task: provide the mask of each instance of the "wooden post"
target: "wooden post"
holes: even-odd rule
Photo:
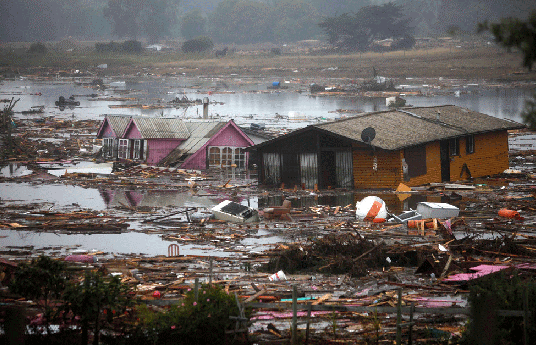
[[[292,311],[293,313],[292,320],[291,344],[293,345],[297,344],[297,285],[293,284],[292,297]]]
[[[415,307],[415,303],[413,302],[411,302],[410,311],[409,329],[408,340],[408,345],[412,345],[412,339],[413,323],[414,311]]]
[[[209,258],[209,285],[212,286],[213,269],[213,258],[211,255]]]
[[[529,321],[528,299],[528,286],[525,286],[525,288],[523,292],[523,312],[524,310],[523,321],[524,341],[524,345],[528,345],[529,344],[528,339],[528,330],[527,325]]]
[[[310,328],[310,320],[312,308],[312,303],[310,302],[308,303],[307,320],[306,330],[305,339],[305,343],[306,345],[308,344]]]
[[[397,313],[397,317],[396,330],[396,344],[398,345],[402,345],[401,340],[401,310],[402,294],[402,290],[400,287],[398,290]]]
[[[195,278],[194,292],[195,298],[195,302],[198,302],[199,288],[199,278]]]

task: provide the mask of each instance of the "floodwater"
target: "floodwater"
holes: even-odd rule
[[[209,117],[223,120],[234,119],[238,125],[248,126],[252,123],[263,123],[269,128],[299,128],[311,123],[339,118],[338,108],[357,112],[385,110],[385,98],[347,97],[317,97],[309,95],[307,86],[290,86],[289,90],[268,91],[267,86],[273,84],[270,78],[249,79],[237,77],[228,83],[216,78],[168,77],[159,79],[119,80],[103,80],[110,87],[101,92],[79,84],[92,81],[84,78],[62,79],[52,82],[27,80],[3,81],[0,85],[0,99],[20,99],[14,110],[17,118],[34,118],[42,116],[82,119],[100,119],[105,114],[168,116],[188,119],[201,117],[203,111],[202,105],[160,109],[112,108],[108,106],[135,103],[149,104],[164,103],[176,98],[186,96],[191,100],[210,97]],[[56,184],[8,183],[0,183],[0,202],[21,204],[38,203],[46,210],[76,211],[82,209],[111,212],[120,205],[154,207],[158,208],[195,207],[209,209],[220,202],[217,196],[199,196],[172,190],[152,191],[100,189]],[[449,87],[440,89],[409,78],[398,89],[404,91],[421,90],[422,96],[404,95],[408,105],[427,106],[450,104],[461,106],[493,116],[521,122],[520,113],[533,91],[529,88],[494,87],[450,82]],[[29,246],[33,248],[62,247],[62,251],[78,248],[116,253],[143,253],[149,255],[165,255],[170,242],[162,239],[161,235],[143,233],[144,225],[133,221],[128,232],[120,234],[73,235],[9,230],[0,230],[0,250],[5,250],[10,246],[18,247]],[[321,205],[346,206],[360,200],[367,195],[349,192],[319,197],[314,194],[292,199],[293,208]],[[393,194],[375,194],[385,200],[390,211],[396,213],[415,208],[418,201],[442,201],[440,200],[422,200],[422,196],[413,195],[405,199]],[[255,238],[242,241],[243,249],[249,251],[260,250],[264,246],[285,240],[260,228]],[[181,245],[181,254],[228,256],[241,254],[225,252],[213,247]],[[280,205],[283,200],[279,197],[246,198],[242,203],[254,208]],[[6,177],[19,177],[32,173],[23,165],[11,164],[1,168],[0,175]],[[80,103],[79,107],[60,109],[53,104],[61,96],[68,97],[73,94]],[[19,113],[43,105],[46,113],[27,115]],[[107,97],[133,97],[138,101],[110,101],[98,100]],[[219,93],[219,89],[232,91]]]
[[[266,86],[272,84],[267,79],[261,79],[250,81],[245,85],[229,87],[232,91],[221,93],[217,90],[219,83],[210,79],[188,78],[162,78],[130,82],[117,83],[110,80],[106,81],[110,87],[104,91],[98,91],[76,84],[76,82],[90,82],[86,79],[60,80],[56,82],[42,82],[26,80],[3,81],[0,87],[0,98],[21,98],[14,111],[25,111],[37,106],[45,106],[45,114],[60,117],[74,117],[78,119],[99,119],[105,114],[167,116],[188,119],[201,117],[203,112],[202,105],[186,107],[155,109],[123,108],[110,108],[109,105],[144,104],[165,104],[176,97],[186,96],[190,100],[210,98],[209,117],[225,120],[234,119],[238,124],[247,126],[252,123],[263,123],[274,128],[299,128],[311,123],[341,117],[336,111],[342,109],[358,112],[386,110],[385,98],[353,97],[316,97],[309,94],[306,87],[302,90],[296,87],[288,90],[267,91]],[[521,122],[520,114],[525,106],[525,101],[533,96],[533,88],[518,88],[498,86],[491,87],[474,84],[455,84],[440,90],[426,84],[409,84],[412,80],[405,80],[409,83],[396,87],[401,91],[422,91],[421,95],[404,95],[408,105],[419,106],[432,106],[449,104],[461,106],[493,116]],[[79,107],[66,108],[62,110],[53,104],[61,96],[68,97],[73,94],[80,103]],[[136,101],[108,101],[100,100],[107,97],[119,97],[136,98]]]

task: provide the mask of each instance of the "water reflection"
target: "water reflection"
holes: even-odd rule
[[[107,208],[120,207],[187,207],[200,207],[211,208],[218,203],[207,196],[198,196],[187,191],[173,190],[151,190],[147,191],[135,190],[100,189],[99,192]]]
[[[236,93],[213,93],[213,82],[196,78],[180,77],[120,84],[104,91],[90,91],[81,85],[70,82],[5,81],[0,87],[0,95],[15,95],[21,99],[17,106],[17,110],[29,109],[34,106],[45,106],[48,115],[73,116],[78,119],[97,119],[104,114],[115,114],[165,116],[171,116],[185,118],[199,118],[203,112],[202,105],[187,107],[156,109],[122,108],[109,108],[109,105],[118,105],[132,103],[153,104],[156,98],[164,104],[173,99],[179,94],[194,100],[208,95],[212,103],[209,107],[209,116],[223,120],[234,119],[238,124],[245,125],[261,122],[273,127],[299,128],[322,119],[333,119],[341,117],[335,110],[342,109],[358,112],[380,111],[386,109],[385,98],[347,97],[332,96],[328,97],[312,97],[306,92],[266,92],[267,81],[259,79],[247,84],[247,88],[236,88]],[[499,86],[493,88],[466,84],[451,86],[447,89],[436,90],[427,85],[413,85],[410,90],[423,90],[423,95],[406,95],[407,103],[416,106],[456,105],[497,117],[521,121],[520,113],[524,107],[526,100],[532,98],[532,88],[511,88]],[[80,107],[62,111],[53,104],[61,96],[67,97],[74,94],[81,103]],[[99,97],[117,96],[134,97],[138,100],[128,102],[95,100],[93,92],[98,92]],[[298,112],[307,118],[307,121],[289,121],[276,118],[276,113],[285,116],[293,112]],[[256,89],[264,92],[250,92]]]
[[[9,163],[4,165],[0,165],[0,176],[5,177],[19,177],[29,175],[33,173],[33,171],[27,168],[27,166],[23,164],[17,163]]]

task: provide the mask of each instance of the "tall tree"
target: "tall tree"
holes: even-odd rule
[[[141,30],[140,12],[142,13],[144,0],[109,0],[107,5],[103,10],[103,15],[112,23],[112,34],[121,38],[126,37],[134,39],[136,40]]]
[[[371,6],[363,7],[356,14],[346,13],[339,16],[326,18],[318,24],[324,31],[328,37],[328,41],[332,44],[344,50],[350,50],[363,51],[368,49],[373,41],[377,39],[396,38],[407,37],[411,31],[410,20],[404,17],[402,7],[391,2],[380,6]]]
[[[509,49],[514,48],[519,50],[523,56],[523,66],[531,70],[536,60],[536,9],[529,14],[528,20],[524,21],[517,18],[504,18],[498,23],[490,23],[486,22],[479,24],[478,31],[481,32],[489,30],[493,35],[497,43]],[[523,120],[531,129],[536,130],[536,92],[531,100],[527,100],[522,116]]]
[[[319,19],[319,15],[313,6],[302,0],[278,0],[275,3],[270,16],[273,20],[271,27],[273,32],[273,36],[276,41],[283,42],[289,42],[309,39],[321,33],[317,25]]]
[[[268,42],[273,40],[272,31],[272,18],[270,18],[270,12],[269,7],[265,4],[257,1],[249,0],[225,0],[220,3],[210,17],[210,32],[215,41],[223,43],[232,43],[245,44],[261,42]]]
[[[184,16],[182,17],[181,26],[180,25],[181,30],[181,34],[184,39],[189,40],[201,36],[206,36],[206,18],[202,16],[200,10],[194,10],[189,12]]]
[[[144,32],[152,43],[169,34],[171,26],[176,23],[178,0],[108,0],[108,5],[103,9],[104,16],[112,23],[112,33],[116,36],[121,38],[125,37],[133,39],[137,39]]]

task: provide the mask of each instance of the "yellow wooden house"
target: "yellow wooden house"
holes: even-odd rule
[[[260,158],[259,183],[266,185],[279,185],[283,183],[288,187],[297,186],[303,188],[354,188],[358,189],[379,188],[395,188],[401,183],[411,186],[437,182],[453,181],[498,174],[509,168],[508,153],[508,130],[524,128],[522,124],[451,105],[428,107],[409,107],[361,114],[336,121],[312,125],[249,148],[256,151]]]

